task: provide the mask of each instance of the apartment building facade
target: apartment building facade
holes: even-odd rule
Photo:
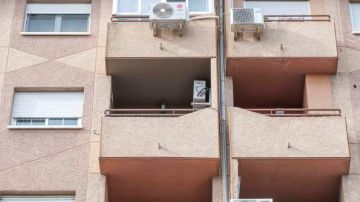
[[[216,202],[230,199],[272,199],[276,202],[295,202],[299,201],[318,202],[360,202],[360,145],[359,103],[360,35],[360,1],[350,0],[269,1],[245,0],[61,0],[0,0],[0,201],[65,201],[88,202],[143,201]],[[165,30],[149,25],[150,6],[161,2],[178,4],[189,12],[189,18],[180,30]],[[261,9],[264,16],[264,28],[255,32],[234,33],[232,29],[232,8]],[[194,100],[194,80],[204,87],[200,93],[204,100]],[[225,49],[219,49],[220,35],[224,36]],[[224,15],[219,15],[220,3],[224,4]],[[222,106],[226,109],[226,120],[222,119]],[[220,130],[221,126],[226,127],[226,131]],[[224,135],[228,142],[222,142]]]

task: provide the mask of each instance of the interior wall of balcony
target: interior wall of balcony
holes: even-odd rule
[[[217,82],[216,59],[212,62],[210,58],[202,58],[160,59],[149,58],[149,59],[127,59],[107,60],[108,69],[112,76],[112,87],[114,108],[161,108],[161,104],[165,104],[166,108],[192,108],[191,104],[193,101],[193,86],[194,80],[202,80],[206,81],[206,86],[211,89],[212,95],[214,94],[214,98],[209,96],[207,92],[207,102],[213,102],[217,107]]]
[[[314,109],[332,109],[333,107],[331,83],[331,76],[329,75],[309,75],[309,74],[305,76],[304,97],[303,107],[305,108]]]

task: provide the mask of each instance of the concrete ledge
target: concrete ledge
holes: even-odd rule
[[[207,20],[198,20],[189,22],[182,38],[171,33],[163,32],[160,37],[154,37],[148,22],[132,22],[110,23],[108,26],[108,33],[107,52],[106,57],[111,58],[115,58],[119,57],[123,58],[130,57],[210,57],[216,57],[216,39],[217,35],[216,28],[216,20],[212,19]]]
[[[216,110],[208,108],[176,118],[156,117],[105,117],[102,122],[101,153],[101,157],[187,157],[210,158],[219,158],[218,125],[218,114]]]
[[[349,158],[349,151],[346,126],[345,119],[341,117],[302,117],[280,118],[273,118],[263,115],[247,111],[239,108],[229,107],[228,110],[231,144],[232,157],[235,158]]]

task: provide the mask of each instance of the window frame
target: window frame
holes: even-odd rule
[[[64,3],[28,3],[26,6],[25,16],[24,19],[22,35],[90,35],[91,25],[91,13],[92,5],[89,3],[78,3],[74,4]],[[43,15],[55,15],[54,30],[53,32],[29,32],[28,29],[30,15],[34,14]],[[88,24],[86,32],[61,32],[61,23],[63,15],[87,15],[87,20]],[[33,9],[35,11],[29,11]],[[30,9],[34,6],[35,8]]]
[[[145,17],[150,15],[148,14],[141,14],[141,1],[143,0],[137,0],[138,2],[138,7],[137,12],[124,12],[120,13],[118,7],[119,9],[119,0],[113,0],[113,15],[124,16],[140,16]],[[190,12],[189,10],[189,14],[190,16],[197,15],[211,14],[214,13],[214,0],[207,0],[209,6],[208,11],[200,12]],[[185,0],[188,8],[189,2],[189,0]],[[160,2],[162,2],[164,3],[168,1],[164,0],[160,0]]]
[[[7,127],[10,129],[43,129],[41,128],[48,129],[80,129],[83,127],[82,124],[82,117],[36,117],[11,117],[11,122],[10,126]],[[18,118],[19,119],[29,119],[31,123],[34,120],[44,120],[45,123],[42,125],[30,125],[32,124],[26,125],[17,125]],[[49,125],[49,120],[51,119],[62,119],[62,124],[60,125]],[[77,120],[77,124],[75,125],[64,125],[65,119],[75,119]]]
[[[28,91],[30,92],[24,91],[14,92],[12,110],[10,123],[7,128],[10,129],[82,129],[83,127],[83,118],[84,112],[85,96],[84,91],[70,91],[66,92],[62,91]],[[81,114],[78,113],[77,115],[73,116],[52,116],[48,117],[36,116],[14,116],[15,103],[15,99],[16,93],[81,93],[82,95],[81,102],[82,102],[81,106]],[[61,125],[49,125],[49,120],[51,120],[52,119],[62,119],[62,121]],[[65,122],[68,119],[76,119],[77,123],[76,125],[66,125]],[[31,122],[27,125],[19,125],[17,124],[19,119],[28,120]],[[44,124],[36,125],[37,124],[32,125],[33,120],[43,120]]]
[[[303,0],[304,1],[308,2],[307,3],[308,11],[308,15],[311,15],[311,9],[310,0]],[[269,1],[272,2],[292,2],[289,0],[277,0],[275,1]],[[243,7],[246,8],[247,8],[246,6],[246,2],[249,2],[249,0],[244,0],[243,3]],[[273,15],[283,15],[281,14],[270,14]],[[257,0],[260,1],[266,1],[264,0]],[[302,0],[298,0],[297,1],[301,2],[299,1],[303,1]]]
[[[354,20],[353,13],[354,15],[353,10],[353,4],[358,4],[360,7],[360,1],[359,3],[349,2],[350,13],[350,17],[352,29],[352,34],[356,35],[360,34],[360,28],[359,30],[355,30],[354,24]]]
[[[45,201],[51,202],[55,202],[57,201],[62,202],[66,201],[70,202],[74,202],[76,197],[74,196],[76,195],[11,195],[3,194],[5,195],[0,195],[0,201],[20,201],[29,202],[33,201],[33,202],[41,200],[42,201],[47,202]]]

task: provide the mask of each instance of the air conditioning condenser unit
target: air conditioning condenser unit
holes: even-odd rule
[[[181,36],[183,35],[185,27],[189,17],[187,6],[185,2],[168,2],[165,3],[150,4],[150,26],[153,31],[154,36],[158,36],[161,30],[166,30],[175,31]]]

